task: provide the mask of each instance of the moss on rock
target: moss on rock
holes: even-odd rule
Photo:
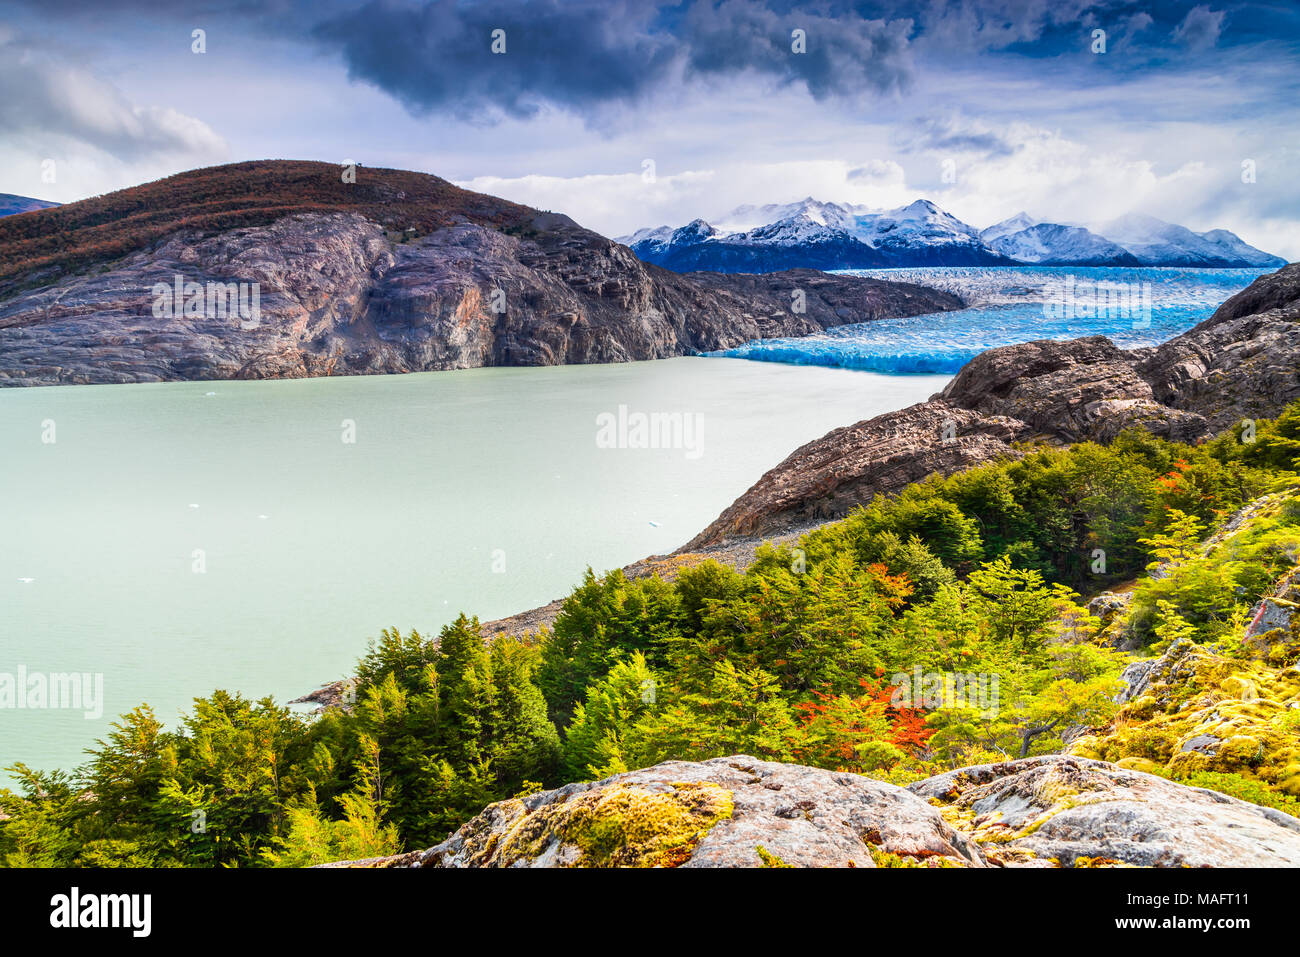
[[[561,863],[585,867],[635,867],[678,866],[686,861],[697,844],[715,824],[733,815],[732,792],[711,782],[678,783],[665,790],[618,784],[585,792],[566,801],[545,805],[525,815],[503,839],[500,853],[503,865],[553,852]]]
[[[1154,679],[1138,698],[1123,705],[1109,731],[1076,739],[1066,753],[1116,762],[1124,767],[1184,780],[1206,773],[1235,775],[1287,795],[1300,795],[1300,673],[1294,665],[1276,666],[1273,661],[1291,659],[1288,643],[1273,641],[1245,648],[1231,656],[1203,646],[1177,649],[1176,661],[1158,662],[1153,668]]]

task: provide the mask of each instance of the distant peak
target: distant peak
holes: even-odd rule
[[[910,219],[927,219],[932,217],[945,215],[942,209],[930,200],[921,198],[898,210],[894,211],[894,215],[899,218]]]
[[[718,232],[714,227],[702,218],[697,218],[674,232],[672,236],[672,241],[677,242],[694,237],[709,237],[714,235]]]
[[[1138,212],[1128,212],[1111,221],[1111,226],[1117,225],[1135,227],[1158,228],[1173,225],[1168,222],[1147,214]]]

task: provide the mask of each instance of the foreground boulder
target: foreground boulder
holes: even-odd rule
[[[857,775],[771,762],[740,755],[701,762],[666,762],[653,767],[494,804],[439,845],[425,851],[359,864],[374,866],[450,867],[652,866],[719,867],[871,867],[897,860],[929,865],[984,866],[979,848],[948,825],[937,809],[903,789]]]
[[[1280,812],[1100,761],[1057,755],[968,768],[929,778],[906,789],[853,774],[764,761],[740,755],[701,762],[674,762],[493,804],[438,846],[393,857],[328,865],[363,867],[711,867],[1296,866],[1300,865],[1300,821]]]
[[[908,790],[942,806],[945,818],[980,843],[991,863],[1009,866],[1300,867],[1300,821],[1275,809],[1258,806],[1209,790],[1184,786],[1157,776],[1086,758],[1053,755],[961,769],[913,784]]]

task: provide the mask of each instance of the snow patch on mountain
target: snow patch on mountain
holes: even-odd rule
[[[985,242],[991,243],[997,240],[1037,225],[1039,221],[1031,217],[1026,212],[1022,211],[1013,216],[981,231],[980,236]]]

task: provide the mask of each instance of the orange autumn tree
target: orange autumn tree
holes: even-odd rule
[[[859,773],[889,769],[910,757],[920,757],[933,730],[926,726],[924,709],[893,705],[896,688],[879,678],[875,681],[861,680],[862,693],[833,695],[815,691],[816,700],[799,704],[799,740],[794,752],[801,763]]]

